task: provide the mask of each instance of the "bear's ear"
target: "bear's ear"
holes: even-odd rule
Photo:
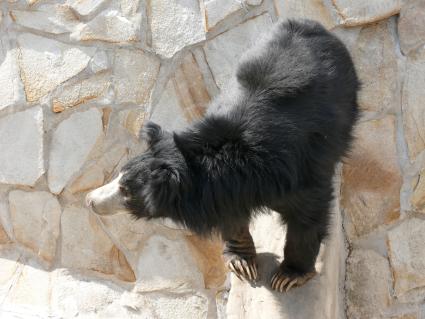
[[[151,121],[148,121],[142,128],[139,134],[139,136],[141,139],[146,141],[149,146],[151,146],[158,142],[161,139],[163,135],[163,131],[161,127],[157,124]]]
[[[173,168],[172,166],[165,162],[161,161],[156,163],[157,167],[152,170],[150,178],[151,180],[151,186],[157,200],[164,203],[168,200],[173,200],[179,196],[180,189],[181,183],[181,178],[180,174],[177,169]]]

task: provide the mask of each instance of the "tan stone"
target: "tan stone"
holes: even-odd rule
[[[129,103],[144,104],[149,99],[151,91],[159,71],[160,63],[157,58],[140,50],[131,50],[119,49],[115,55],[115,62],[113,74],[114,76],[114,86],[116,95],[117,103]]]
[[[189,242],[189,246],[203,274],[205,286],[207,288],[221,288],[226,278],[227,270],[222,257],[223,246],[223,242],[217,238],[211,239],[204,239],[194,235],[188,235],[185,239]]]
[[[2,225],[0,223],[0,244],[5,244],[9,242],[10,242],[10,240]]]
[[[75,84],[63,87],[60,91],[56,93],[53,99],[53,112],[62,112],[67,108],[74,107],[81,104],[85,103],[90,100],[95,99],[103,95],[110,85],[111,81],[109,72],[100,72],[87,79],[85,79]]]
[[[389,269],[388,260],[372,250],[359,250],[357,249],[352,251],[348,259],[346,272],[347,276],[345,284],[347,303],[347,312],[348,318],[381,318],[385,309],[389,304],[390,300],[390,287],[391,274]]]
[[[78,177],[71,185],[68,189],[71,193],[85,192],[94,189],[103,185],[104,181],[104,176],[103,169],[97,165],[93,165],[83,172],[83,174]]]
[[[395,123],[396,119],[392,116],[388,116],[383,119],[364,122],[359,124],[355,133],[355,144],[343,168],[343,182],[341,196],[341,204],[352,223],[353,229],[347,229],[349,237],[362,236],[383,225],[391,223],[399,217],[400,199],[400,191],[402,179],[397,157]]]
[[[419,314],[418,316],[417,312],[413,312],[411,313],[403,314],[401,315],[391,316],[390,319],[420,319]]]
[[[147,115],[145,110],[131,110],[125,115],[124,125],[129,131],[131,133],[136,137],[139,137],[140,130],[142,127]]]
[[[62,235],[62,248],[61,261],[63,266],[79,269],[87,269],[96,271],[107,274],[114,274],[120,279],[126,281],[131,281],[135,279],[134,274],[125,257],[118,249],[104,232],[95,215],[90,213],[86,209],[68,208],[64,210],[61,223]]]
[[[182,108],[185,116],[189,122],[199,119],[203,116],[210,101],[210,97],[205,85],[203,77],[198,65],[192,53],[188,53],[180,66],[176,70],[172,79]]]
[[[31,34],[22,34],[18,36],[18,42],[20,54],[18,59],[22,80],[24,84],[26,96],[29,102],[35,102],[42,97],[54,89],[59,85],[82,71],[87,65],[96,48],[79,47],[66,44]]]
[[[417,218],[413,218],[404,222],[388,232],[388,244],[389,254],[394,280],[394,289],[397,296],[399,297],[413,289],[425,286],[425,252],[422,245],[425,241],[425,221]]]
[[[279,16],[283,19],[297,18],[312,19],[317,21],[323,24],[327,28],[331,28],[335,26],[335,23],[331,15],[328,10],[324,5],[322,0],[274,0],[274,4],[277,12]]]
[[[403,90],[402,106],[403,114],[403,120],[405,137],[407,142],[410,159],[414,161],[418,154],[425,150],[425,111],[424,113],[425,97],[424,89],[425,81],[425,52],[424,52],[416,58],[408,58],[406,69]]]
[[[411,198],[411,201],[413,208],[422,212],[425,213],[425,169],[420,172],[418,179],[414,186],[414,190],[413,194]]]
[[[9,199],[11,219],[16,240],[25,246],[29,248],[40,257],[50,263],[53,261],[56,253],[56,245],[60,230],[61,207],[58,201],[54,196],[47,192],[26,192],[17,190],[9,192]]]
[[[347,26],[353,26],[366,24],[385,19],[393,15],[396,15],[400,10],[402,0],[376,0],[372,1],[366,0],[358,0],[354,1],[350,0],[325,0],[324,2],[327,6],[329,11],[333,13],[334,19],[340,24]]]
[[[398,34],[400,39],[400,43],[401,49],[404,54],[408,54],[412,52],[416,49],[425,44],[425,1],[421,0],[415,0],[411,1],[404,1],[400,12],[400,16],[398,22]]]
[[[359,95],[359,103],[362,109],[375,112],[385,112],[389,110],[396,110],[400,104],[400,97],[399,93],[397,56],[396,55],[397,45],[391,30],[392,25],[391,21],[385,21],[362,28],[359,34],[355,45],[351,53],[353,57],[357,72],[360,80],[362,84],[362,88]]]

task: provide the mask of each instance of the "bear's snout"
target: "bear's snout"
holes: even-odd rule
[[[94,190],[87,194],[86,199],[86,205],[95,213],[99,215],[113,215],[120,212],[126,211],[124,204],[124,200],[123,196],[120,191],[119,181],[122,175],[121,173],[120,175],[109,183],[105,185]]]

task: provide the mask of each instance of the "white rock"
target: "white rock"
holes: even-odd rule
[[[24,83],[27,100],[30,102],[35,102],[41,97],[47,94],[59,85],[80,72],[87,66],[89,61],[95,50],[94,48],[72,46],[31,34],[22,34],[18,36],[18,42],[20,53],[19,65],[21,70],[21,77]]]
[[[60,231],[60,224],[61,208],[59,202],[54,196],[47,192],[27,192],[16,190],[9,193],[9,201],[12,224],[14,233],[17,241],[29,248],[38,256],[51,263],[55,257],[56,249],[56,244]]]
[[[115,10],[107,11],[100,14],[86,24],[81,24],[71,35],[72,38],[79,41],[85,41],[96,40],[114,43],[129,42],[134,42],[139,41],[140,28],[141,24],[141,14],[136,14],[129,18],[121,16],[119,12]]]
[[[178,238],[171,240],[158,235],[153,235],[145,244],[143,250],[139,256],[137,271],[137,276],[138,282],[137,287],[137,291],[156,291],[161,289],[180,288],[204,288],[203,276],[199,270],[186,243],[182,238]]]
[[[8,248],[0,250],[0,270],[1,268],[0,277],[0,296],[1,300],[4,300],[9,292],[13,282],[16,282],[20,272],[22,271],[22,266],[18,263],[22,256],[20,252],[18,251],[13,246]]]
[[[103,230],[95,215],[90,213],[86,209],[66,208],[63,213],[61,223],[62,238],[61,245],[61,262],[63,266],[79,269],[87,269],[97,271],[106,274],[114,274],[120,279],[127,281],[135,281],[134,274],[129,265],[126,259]]]
[[[160,64],[159,59],[140,50],[130,50],[120,49],[115,53],[114,78],[114,85],[117,103],[130,103],[143,104],[149,99],[151,91],[159,71]]]
[[[358,0],[354,1],[350,0],[324,0],[324,2],[328,8],[329,11],[332,12],[335,21],[340,24],[347,26],[352,26],[366,24],[382,20],[396,14],[400,11],[402,0],[376,0],[372,1],[366,0]]]
[[[304,19],[312,19],[322,23],[325,27],[330,28],[334,27],[335,23],[331,15],[328,10],[324,5],[322,0],[274,0],[275,6],[277,10],[278,15],[283,19],[297,19],[295,18]]]
[[[120,0],[120,5],[121,11],[125,16],[129,16],[134,15],[137,11],[139,7],[140,1],[138,0]]]
[[[12,10],[10,14],[14,21],[18,24],[25,27],[37,30],[54,34],[61,34],[73,31],[72,30],[79,22],[67,6],[61,5],[44,5],[33,11],[16,10]]]
[[[0,179],[0,183],[13,184],[17,184],[33,186],[37,180],[44,172],[43,145],[43,115],[41,107],[35,107],[25,111],[6,116],[0,119]]]
[[[0,110],[12,105],[19,101],[19,98],[21,94],[20,84],[19,70],[17,66],[17,59],[16,50],[3,50],[1,39],[0,40],[0,105]]]
[[[56,92],[53,98],[53,112],[59,112],[63,111],[67,108],[73,107],[87,102],[87,101],[95,99],[100,97],[106,92],[110,85],[111,81],[111,72],[101,72],[96,74],[91,77],[78,82],[74,84],[62,87],[58,92]]]
[[[421,287],[425,287],[425,253],[423,247],[425,240],[425,221],[417,218],[413,218],[404,222],[388,232],[388,241],[390,262],[392,269],[395,283],[394,284],[395,293],[399,297],[413,289]]]
[[[208,30],[212,29],[215,26],[220,22],[236,12],[240,11],[243,7],[241,1],[233,0],[213,0],[209,1],[205,1],[205,18]]]
[[[82,16],[86,16],[94,14],[99,10],[101,9],[103,5],[108,1],[106,0],[69,0],[68,3],[78,14]]]
[[[272,21],[269,14],[263,14],[242,24],[241,24],[209,41],[205,44],[204,49],[207,61],[212,71],[215,80],[218,86],[222,89],[235,70],[237,63],[241,56],[253,43],[258,37],[272,27]]]
[[[54,132],[51,144],[49,159],[48,184],[51,192],[56,194],[60,193],[65,186],[75,173],[77,173],[84,163],[92,149],[103,132],[101,113],[97,109],[93,108],[87,111],[73,114],[67,119],[60,123]]]
[[[173,81],[169,81],[158,102],[154,107],[152,113],[150,120],[151,120],[164,127],[164,129],[171,130],[180,130],[184,128],[188,125],[188,122],[184,115],[181,107],[179,101],[175,88],[172,82]]]
[[[198,0],[185,0],[181,1],[175,0],[156,0],[150,2],[150,20],[152,35],[152,46],[157,53],[167,58],[171,57],[177,52],[186,46],[205,40],[205,34],[204,27]]]
[[[90,67],[93,73],[97,73],[98,72],[103,71],[109,68],[109,62],[108,57],[105,51],[97,51],[90,62]]]

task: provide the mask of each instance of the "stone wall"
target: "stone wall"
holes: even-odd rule
[[[425,276],[425,113],[425,2],[420,0],[118,0],[2,0],[0,8],[0,317],[39,318],[51,317],[148,318],[258,318],[263,315],[272,318],[425,318]],[[341,171],[341,187],[334,210],[333,236],[324,247],[318,262],[320,275],[309,284],[285,295],[273,293],[265,286],[254,288],[233,278],[226,281],[226,272],[220,256],[220,240],[206,241],[182,230],[172,229],[164,224],[132,220],[126,215],[98,219],[84,207],[85,193],[110,180],[128,159],[142,151],[145,145],[136,138],[144,119],[151,118],[169,129],[179,129],[205,112],[209,102],[226,84],[239,57],[259,34],[267,30],[278,18],[305,17],[319,20],[341,38],[351,51],[363,85],[360,100],[363,116],[356,133],[356,144]],[[272,215],[253,222],[254,238],[261,253],[260,270],[265,277],[272,269],[267,251],[281,259],[284,232]]]

